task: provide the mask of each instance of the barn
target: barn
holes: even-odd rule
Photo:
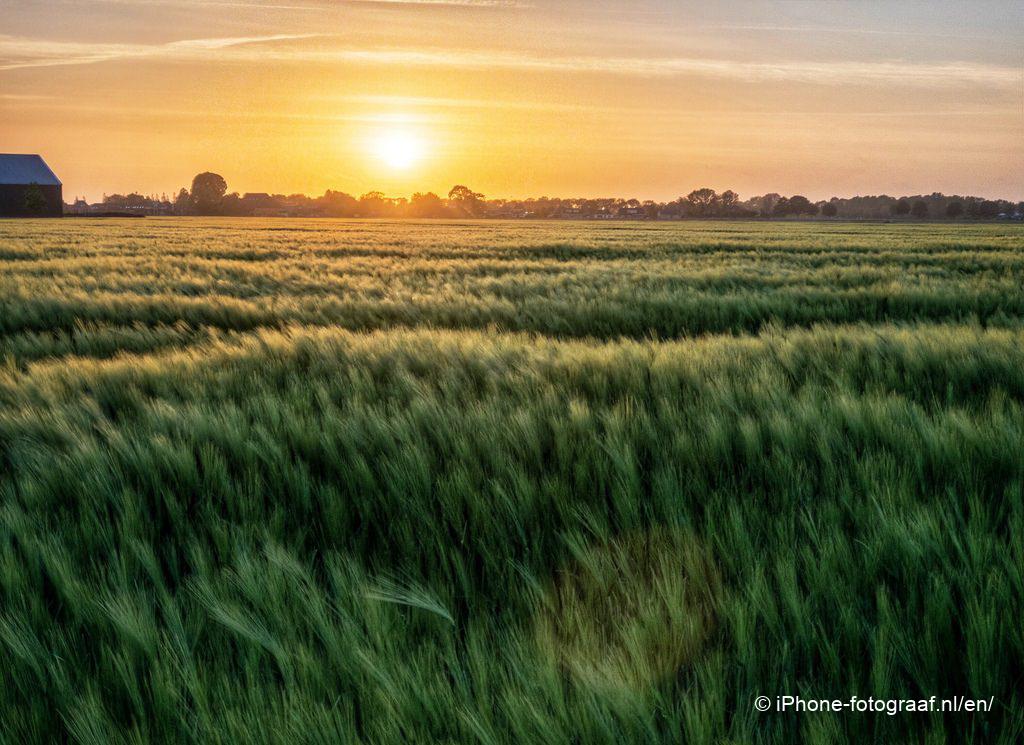
[[[60,217],[63,212],[62,183],[38,154],[0,154],[0,217]]]

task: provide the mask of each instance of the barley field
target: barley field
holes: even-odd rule
[[[893,225],[721,223],[444,223],[172,219],[0,221],[0,740],[15,743],[560,743],[1019,742],[1024,733],[1024,228],[1011,225]],[[758,713],[754,698],[787,694],[816,698],[993,698],[987,713]]]

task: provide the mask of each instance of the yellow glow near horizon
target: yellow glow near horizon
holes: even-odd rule
[[[423,159],[425,152],[425,147],[422,139],[415,134],[407,130],[384,130],[373,138],[372,151],[375,157],[391,169],[405,171],[409,170]]]

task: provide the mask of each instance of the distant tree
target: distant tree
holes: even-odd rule
[[[744,205],[752,212],[761,217],[770,217],[774,214],[776,206],[781,197],[778,193],[769,193],[762,196],[750,198]]]
[[[812,216],[816,215],[818,211],[818,207],[804,196],[796,195],[789,199],[788,204],[788,213],[797,216]]]
[[[438,195],[432,192],[426,193],[414,193],[409,203],[408,210],[409,215],[413,217],[422,218],[443,217],[446,213],[444,202]]]
[[[890,210],[891,214],[895,216],[905,216],[911,213],[911,205],[908,199],[904,198],[901,198],[891,205]]]
[[[638,217],[642,211],[641,203],[638,199],[630,198],[621,204],[618,209],[618,215],[621,217]]]
[[[460,185],[456,185],[450,191],[448,195],[449,202],[462,214],[469,217],[478,217],[483,215],[485,207],[484,202],[485,197],[483,194],[474,192],[466,186]],[[541,201],[548,201],[543,197]]]
[[[311,198],[303,194],[277,195],[250,193],[241,198],[236,194],[226,194],[226,182],[214,173],[199,174],[193,182],[193,193],[181,188],[171,204],[164,195],[146,197],[137,193],[104,195],[103,201],[109,208],[130,210],[145,214],[277,214],[291,216],[440,217],[445,216],[522,218],[602,218],[621,217],[653,219],[694,217],[801,217],[819,214],[826,218],[881,219],[896,215],[911,215],[918,220],[942,216],[954,219],[963,216],[973,219],[1003,219],[1024,216],[1024,204],[1002,199],[986,200],[976,197],[946,196],[939,192],[900,198],[884,195],[837,198],[815,203],[800,195],[784,198],[774,192],[742,201],[732,189],[719,194],[709,188],[698,189],[669,203],[618,198],[538,198],[489,200],[463,185],[453,186],[446,199],[434,193],[414,193],[411,200],[404,197],[390,198],[377,190],[366,193],[358,200],[343,192],[328,191],[321,197]],[[88,212],[89,204],[68,205],[68,212]]]
[[[694,205],[684,197],[680,197],[670,204],[675,215],[681,218],[693,217],[696,213]]]
[[[372,191],[363,195],[359,198],[358,213],[361,217],[381,217],[387,214],[388,200],[382,192],[378,191]]]
[[[173,203],[173,210],[175,215],[188,215],[193,213],[194,206],[189,192],[183,187],[177,194]]]
[[[703,216],[711,215],[719,199],[718,195],[713,189],[707,188],[701,188],[691,192],[686,198],[692,207],[695,214]]]
[[[32,183],[26,189],[24,195],[24,208],[27,214],[32,215],[42,215],[45,213],[47,206],[46,198],[38,184]]]
[[[127,195],[117,194],[103,196],[103,204],[113,210],[139,210],[152,207],[153,200],[137,193],[132,193]]]
[[[198,213],[206,215],[215,214],[220,210],[223,199],[227,191],[227,183],[220,175],[210,172],[204,172],[196,176],[193,180],[190,194],[193,205]]]
[[[1000,210],[999,204],[997,202],[990,200],[983,200],[979,206],[979,216],[983,218],[994,218],[999,214]]]
[[[351,217],[357,214],[359,205],[356,199],[347,193],[329,190],[319,200],[321,211],[324,215],[334,217]]]
[[[727,216],[737,213],[740,208],[740,197],[735,191],[727,190],[719,196],[718,203],[720,214]]]
[[[243,202],[240,196],[236,191],[232,193],[224,196],[220,203],[219,214],[235,216],[241,216],[252,213]]]

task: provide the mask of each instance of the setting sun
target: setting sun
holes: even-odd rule
[[[373,141],[372,148],[374,157],[392,169],[401,170],[408,170],[422,159],[424,152],[424,148],[422,140],[411,132],[403,130],[391,130],[380,133]]]

